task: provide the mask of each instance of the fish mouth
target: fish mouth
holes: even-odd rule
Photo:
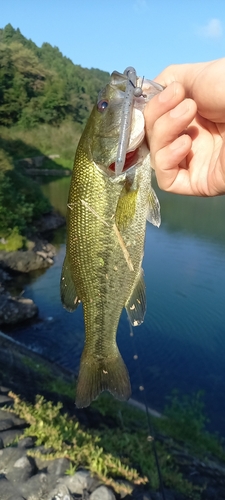
[[[126,155],[124,166],[122,172],[122,173],[129,169],[133,166],[137,164],[139,159],[139,148],[135,149],[135,150],[127,152]],[[107,168],[113,172],[115,172],[115,162],[114,162]]]
[[[124,165],[121,174],[131,168],[140,163],[140,150],[143,143],[145,139],[145,125],[143,113],[137,109],[133,109],[132,119],[131,130],[128,147],[126,154],[125,159]],[[116,169],[116,158],[115,161],[108,166],[109,170],[115,173]]]

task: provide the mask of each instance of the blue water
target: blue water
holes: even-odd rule
[[[141,383],[137,363],[133,358],[135,349],[138,354],[148,402],[152,408],[162,412],[168,395],[175,388],[186,394],[201,390],[205,391],[205,400],[207,411],[211,421],[211,429],[216,430],[225,436],[225,312],[224,298],[225,278],[225,233],[224,226],[225,198],[207,199],[185,198],[158,192],[162,210],[162,226],[158,229],[150,225],[147,226],[144,265],[145,280],[147,288],[147,311],[144,324],[134,329],[135,347],[131,341],[126,314],[122,315],[118,332],[118,341],[121,352],[129,370],[132,384],[133,396],[141,401],[142,395],[139,390]],[[23,284],[25,291],[24,295],[33,299],[38,306],[41,320],[32,326],[18,328],[10,333],[16,339],[55,362],[77,372],[84,339],[84,325],[81,305],[73,315],[62,309],[59,294],[59,280],[65,252],[65,229],[60,229],[55,236],[55,242],[57,249],[55,264],[44,273],[33,273]],[[45,193],[51,193],[51,200],[59,210],[64,211],[68,187],[68,178],[44,186]]]

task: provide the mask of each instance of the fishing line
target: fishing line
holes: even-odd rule
[[[142,394],[146,415],[147,420],[148,432],[149,434],[147,438],[148,441],[151,442],[154,456],[158,475],[159,480],[159,484],[163,500],[166,500],[165,492],[163,484],[162,476],[160,467],[158,457],[155,440],[155,433],[147,402],[146,395],[141,368],[136,346],[135,338],[132,326],[128,318],[129,325],[131,341],[133,348],[134,355],[133,357],[136,362],[137,360],[137,366],[140,383],[139,389]]]

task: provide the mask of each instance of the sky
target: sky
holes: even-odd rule
[[[14,28],[19,28],[24,36],[31,39],[39,46],[46,42],[58,47],[61,52],[75,63],[88,68],[97,68],[110,72],[114,70],[123,72],[127,66],[134,66],[138,75],[153,79],[168,65],[180,63],[207,61],[225,56],[225,0],[92,0],[31,0],[0,0],[0,29],[10,22]]]

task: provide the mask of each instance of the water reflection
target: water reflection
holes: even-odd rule
[[[65,178],[58,179],[51,181],[48,183],[42,184],[41,188],[45,196],[49,198],[52,205],[56,210],[64,216],[66,216],[66,209],[69,189],[70,181],[71,177],[63,177]]]
[[[164,192],[156,188],[157,193],[160,200],[162,217],[162,227],[167,228],[169,232],[176,232],[210,240],[212,242],[219,243],[225,246],[225,227],[224,223],[225,203],[225,196],[211,198],[187,197]]]
[[[154,409],[162,410],[168,394],[176,387],[186,394],[200,389],[206,392],[206,402],[213,429],[217,429],[225,436],[225,369],[224,365],[225,351],[225,311],[224,307],[225,261],[224,247],[225,243],[224,223],[225,197],[202,199],[172,195],[159,191],[158,196],[160,200],[162,212],[162,227],[158,229],[150,225],[147,226],[144,268],[147,291],[147,311],[144,324],[135,329],[135,336],[149,403]],[[55,265],[39,277],[31,275],[30,282],[26,284],[26,296],[32,297],[40,309],[41,324],[27,329],[16,329],[15,337],[56,362],[77,371],[84,338],[83,316],[81,305],[74,314],[67,313],[61,306],[59,294],[59,281],[65,250],[65,228],[55,233],[54,240],[58,248]],[[121,351],[130,372],[134,396],[140,398],[138,387],[140,383],[133,358],[134,352],[130,342],[128,323],[124,312],[119,325],[118,340]],[[43,190],[53,204],[61,213],[65,214],[70,179],[64,178],[44,185]]]

